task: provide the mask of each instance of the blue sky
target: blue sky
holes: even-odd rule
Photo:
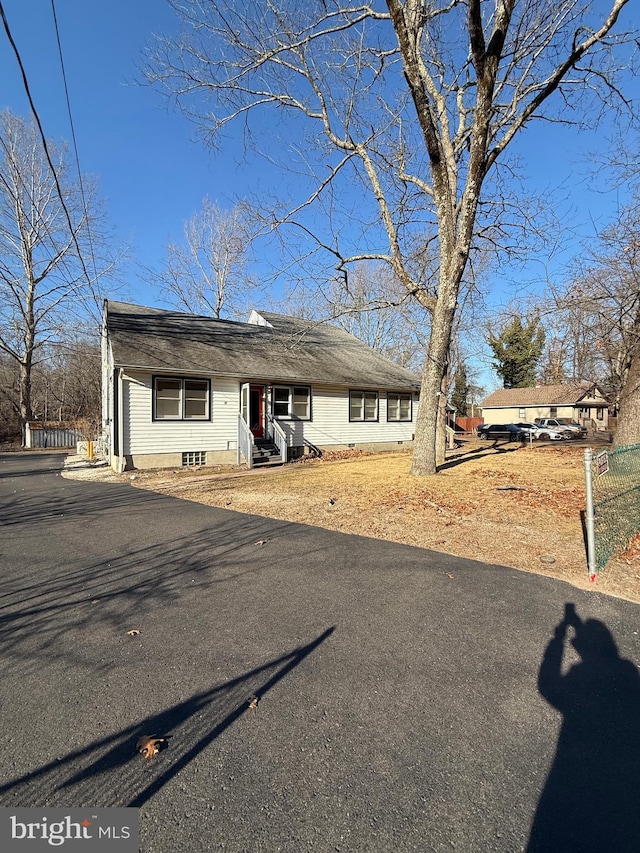
[[[168,111],[163,97],[149,87],[137,84],[142,51],[154,32],[168,32],[175,24],[174,13],[160,0],[56,0],[56,10],[82,173],[96,174],[111,222],[122,241],[132,241],[136,257],[147,266],[160,263],[169,237],[179,238],[183,222],[199,207],[205,194],[219,201],[221,206],[231,205],[234,194],[248,179],[236,150],[214,156],[195,138],[194,127],[178,113]],[[4,0],[5,13],[24,64],[33,98],[47,137],[71,141],[71,136],[50,0]],[[0,54],[1,106],[29,119],[29,108],[13,53],[2,33]],[[148,304],[157,300],[155,296],[131,268],[128,298]]]
[[[137,84],[143,49],[155,33],[169,33],[177,27],[173,11],[164,0],[55,0],[82,172],[96,174],[110,219],[122,241],[132,241],[135,256],[145,265],[160,265],[168,238],[179,238],[183,221],[198,209],[205,194],[224,207],[253,189],[264,175],[254,167],[242,163],[241,146],[232,136],[222,152],[213,153],[195,138],[195,127],[177,112],[168,111],[161,95],[147,86]],[[536,125],[523,136],[519,146],[530,190],[557,194],[558,204],[571,226],[561,240],[563,252],[552,264],[554,270],[577,249],[579,236],[586,236],[607,222],[625,199],[623,190],[601,192],[589,175],[585,152],[610,145],[606,133],[577,135],[572,129]],[[71,139],[50,0],[3,0],[6,15],[24,62],[32,93],[48,138]],[[29,112],[15,59],[2,32],[0,43],[0,106],[28,118]],[[523,270],[501,270],[494,301],[508,297],[510,283],[544,274],[546,258],[542,255]],[[157,296],[131,268],[126,297],[147,304],[161,304]],[[631,11],[637,26],[637,10]]]

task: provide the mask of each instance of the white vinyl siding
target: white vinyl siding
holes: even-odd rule
[[[122,454],[154,454],[202,451],[225,451],[236,446],[239,399],[239,384],[237,380],[213,377],[210,382],[210,419],[166,420],[152,420],[153,396],[153,382],[151,374],[138,371],[126,371],[123,386],[123,429],[124,437]],[[195,394],[191,405],[196,406],[202,404]]]
[[[313,385],[311,389],[313,410],[311,421],[282,421],[281,425],[287,435],[290,446],[302,446],[305,441],[320,447],[329,447],[333,445],[343,445],[384,442],[411,442],[415,428],[415,419],[417,411],[417,399],[412,406],[412,421],[402,422],[387,421],[386,404],[386,394],[380,393],[378,402],[380,419],[376,421],[349,421],[350,402],[348,389],[334,386],[323,386]]]
[[[123,443],[122,454],[154,454],[202,451],[223,451],[235,446],[237,439],[237,425],[240,402],[240,384],[237,379],[212,377],[210,395],[211,417],[209,421],[190,420],[186,421],[152,420],[152,375],[141,371],[126,371],[123,384]],[[410,442],[413,436],[418,401],[413,402],[412,422],[387,422],[387,396],[384,392],[379,395],[379,421],[349,422],[349,392],[347,388],[314,385],[309,389],[313,420],[284,420],[280,422],[286,434],[290,446],[301,446],[306,442],[319,446],[342,445],[383,442]]]

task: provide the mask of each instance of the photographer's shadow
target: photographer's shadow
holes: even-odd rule
[[[637,668],[631,661],[621,658],[611,632],[601,621],[593,619],[582,622],[572,604],[566,604],[564,619],[559,623],[547,648],[540,668],[538,681],[539,693],[564,716],[555,758],[536,811],[529,840],[528,853],[602,853],[606,851],[628,853],[640,851],[640,676]],[[582,659],[563,674],[561,664],[569,630],[574,634],[571,644]]]

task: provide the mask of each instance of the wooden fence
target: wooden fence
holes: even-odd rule
[[[456,432],[471,432],[478,426],[484,422],[482,417],[457,417],[455,423]]]

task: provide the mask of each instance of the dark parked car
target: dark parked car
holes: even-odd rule
[[[524,440],[527,433],[514,424],[499,425],[493,424],[491,425],[482,425],[477,428],[477,434],[479,438],[484,440],[499,439],[506,439],[509,441]]]

